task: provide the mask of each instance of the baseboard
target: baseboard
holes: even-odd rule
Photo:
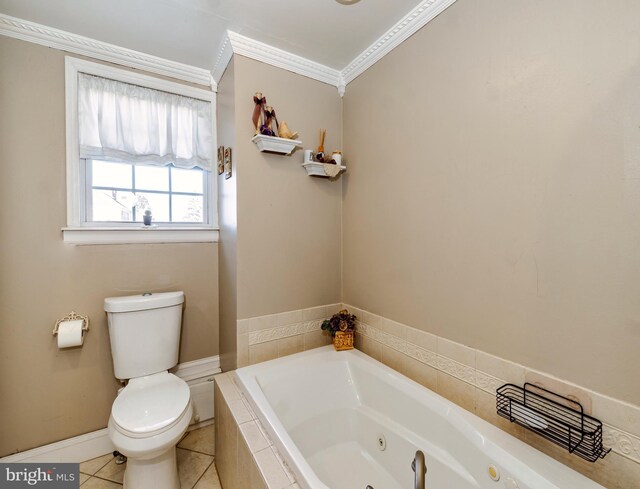
[[[112,452],[114,448],[108,436],[108,430],[102,429],[22,452],[0,458],[0,462],[5,463],[21,462],[26,463],[46,462],[51,463],[77,463],[94,458]],[[194,412],[193,425],[194,429],[201,426],[206,426],[214,416],[214,399],[213,376],[221,372],[219,355],[178,365],[173,373],[186,381],[190,388]]]

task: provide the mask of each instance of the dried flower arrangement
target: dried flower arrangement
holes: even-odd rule
[[[351,314],[345,309],[334,315],[329,319],[323,321],[321,329],[331,335],[333,339],[333,343],[336,350],[342,350],[353,349],[354,341],[354,332],[355,330],[357,317],[355,315]]]

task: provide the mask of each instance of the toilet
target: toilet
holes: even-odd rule
[[[167,371],[177,364],[180,339],[183,292],[167,292],[104,299],[104,307],[108,317],[108,326],[115,377],[128,383],[120,391],[113,404],[108,424],[108,434],[116,450],[128,458],[124,476],[124,487],[130,489],[180,489],[176,459],[176,446],[190,424],[193,412],[189,388],[186,382]]]

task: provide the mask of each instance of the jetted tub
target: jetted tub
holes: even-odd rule
[[[236,370],[240,386],[302,489],[364,489],[368,484],[377,489],[412,489],[414,476],[410,466],[418,449],[424,452],[427,466],[426,489],[604,489],[600,485],[565,466],[357,350],[338,352],[327,346]],[[489,466],[495,466],[500,475],[496,482],[489,476]]]

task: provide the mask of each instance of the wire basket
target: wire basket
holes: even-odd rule
[[[586,414],[581,404],[570,399],[529,383],[525,383],[523,388],[512,384],[506,384],[497,389],[496,404],[498,414],[503,417],[523,427],[532,431],[588,461],[594,462],[606,455],[611,450],[603,448],[602,422]]]

